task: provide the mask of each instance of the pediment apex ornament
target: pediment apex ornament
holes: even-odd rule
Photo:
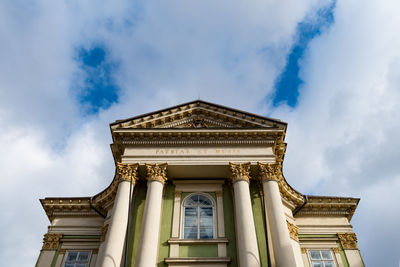
[[[355,233],[338,233],[338,236],[343,249],[358,249],[357,238]]]
[[[230,165],[231,175],[231,179],[232,183],[235,183],[239,181],[245,181],[249,183],[250,181],[250,166],[251,166],[250,162],[246,163],[240,163],[236,164],[231,162],[228,164]]]
[[[129,164],[117,162],[117,168],[118,182],[124,181],[128,181],[129,183],[132,179],[132,183],[135,183],[137,179],[137,174],[138,166],[139,166],[137,163],[133,164]]]
[[[262,181],[262,182],[269,181],[279,181],[281,176],[282,176],[282,171],[281,164],[277,163],[266,163],[258,162],[258,165],[260,173],[260,177]]]
[[[147,178],[145,178],[149,181],[158,181],[162,183],[164,185],[167,180],[167,163],[159,164],[151,164],[147,163],[145,164],[147,171]]]

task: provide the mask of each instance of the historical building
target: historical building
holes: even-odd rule
[[[36,266],[42,267],[81,266],[117,267],[122,266],[142,267],[209,266],[219,267],[228,266],[252,267],[263,266],[293,267],[298,266],[349,266],[353,267],[364,266],[357,244],[357,239],[350,222],[359,201],[358,198],[303,195],[288,184],[283,175],[282,168],[286,147],[284,140],[287,124],[278,120],[264,117],[198,100],[188,103],[124,120],[118,120],[110,125],[113,142],[111,146],[116,168],[115,175],[108,187],[94,196],[74,198],[44,198],[41,202],[50,222]]]

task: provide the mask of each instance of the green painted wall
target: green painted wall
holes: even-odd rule
[[[342,246],[340,242],[337,242],[337,243],[339,247],[339,252],[342,259],[342,260],[344,267],[350,267],[349,263],[346,256]]]
[[[144,210],[146,195],[147,191],[147,187],[145,183],[137,183],[134,189],[134,203],[132,213],[131,223],[129,232],[128,253],[128,263],[127,265],[132,267],[135,265],[136,255],[139,243],[141,232],[142,221]]]
[[[232,186],[228,184],[223,184],[223,196],[224,214],[225,234],[229,241],[227,248],[227,256],[231,258],[231,262],[230,262],[229,266],[237,266],[237,259],[236,255],[237,255],[236,243],[235,224],[234,211],[232,191]]]
[[[262,267],[268,267],[268,259],[266,239],[265,224],[263,209],[262,201],[257,183],[251,182],[250,187],[250,191],[254,220],[256,231],[258,246],[260,259]]]
[[[179,249],[179,256],[182,257],[218,257],[218,249],[217,244],[200,244],[186,245],[180,244]]]
[[[165,267],[168,265],[164,261],[165,258],[169,257],[169,253],[170,247],[168,241],[172,234],[173,207],[174,203],[175,186],[171,184],[167,184],[165,187],[162,206],[162,222],[160,232],[160,241],[159,250],[158,263],[157,267]]]

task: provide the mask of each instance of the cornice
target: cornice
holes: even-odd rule
[[[67,215],[74,216],[97,216],[97,214],[91,209],[90,204],[90,197],[83,197],[81,198],[49,198],[41,199],[40,201],[50,221],[56,216],[63,216]]]
[[[354,214],[358,204],[359,200],[358,198],[340,197],[318,196],[307,196],[308,201],[298,212],[295,216],[305,216],[309,215],[320,216],[342,216],[347,218],[349,222]]]

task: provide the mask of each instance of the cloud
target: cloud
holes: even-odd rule
[[[396,240],[400,237],[393,222],[398,220],[400,210],[395,203],[400,181],[400,168],[396,161],[400,157],[398,137],[400,132],[398,104],[400,100],[400,54],[399,45],[400,39],[397,27],[400,21],[394,10],[400,7],[394,2],[387,2],[383,5],[373,1],[338,1],[335,10],[335,22],[328,31],[311,41],[306,57],[302,61],[301,76],[304,82],[300,90],[299,102],[296,109],[290,109],[284,106],[274,111],[272,115],[288,121],[288,148],[285,171],[289,182],[302,191],[317,194],[344,195],[361,197],[361,203],[352,222],[359,237],[361,251],[368,266],[393,266],[398,263],[398,246]]]

